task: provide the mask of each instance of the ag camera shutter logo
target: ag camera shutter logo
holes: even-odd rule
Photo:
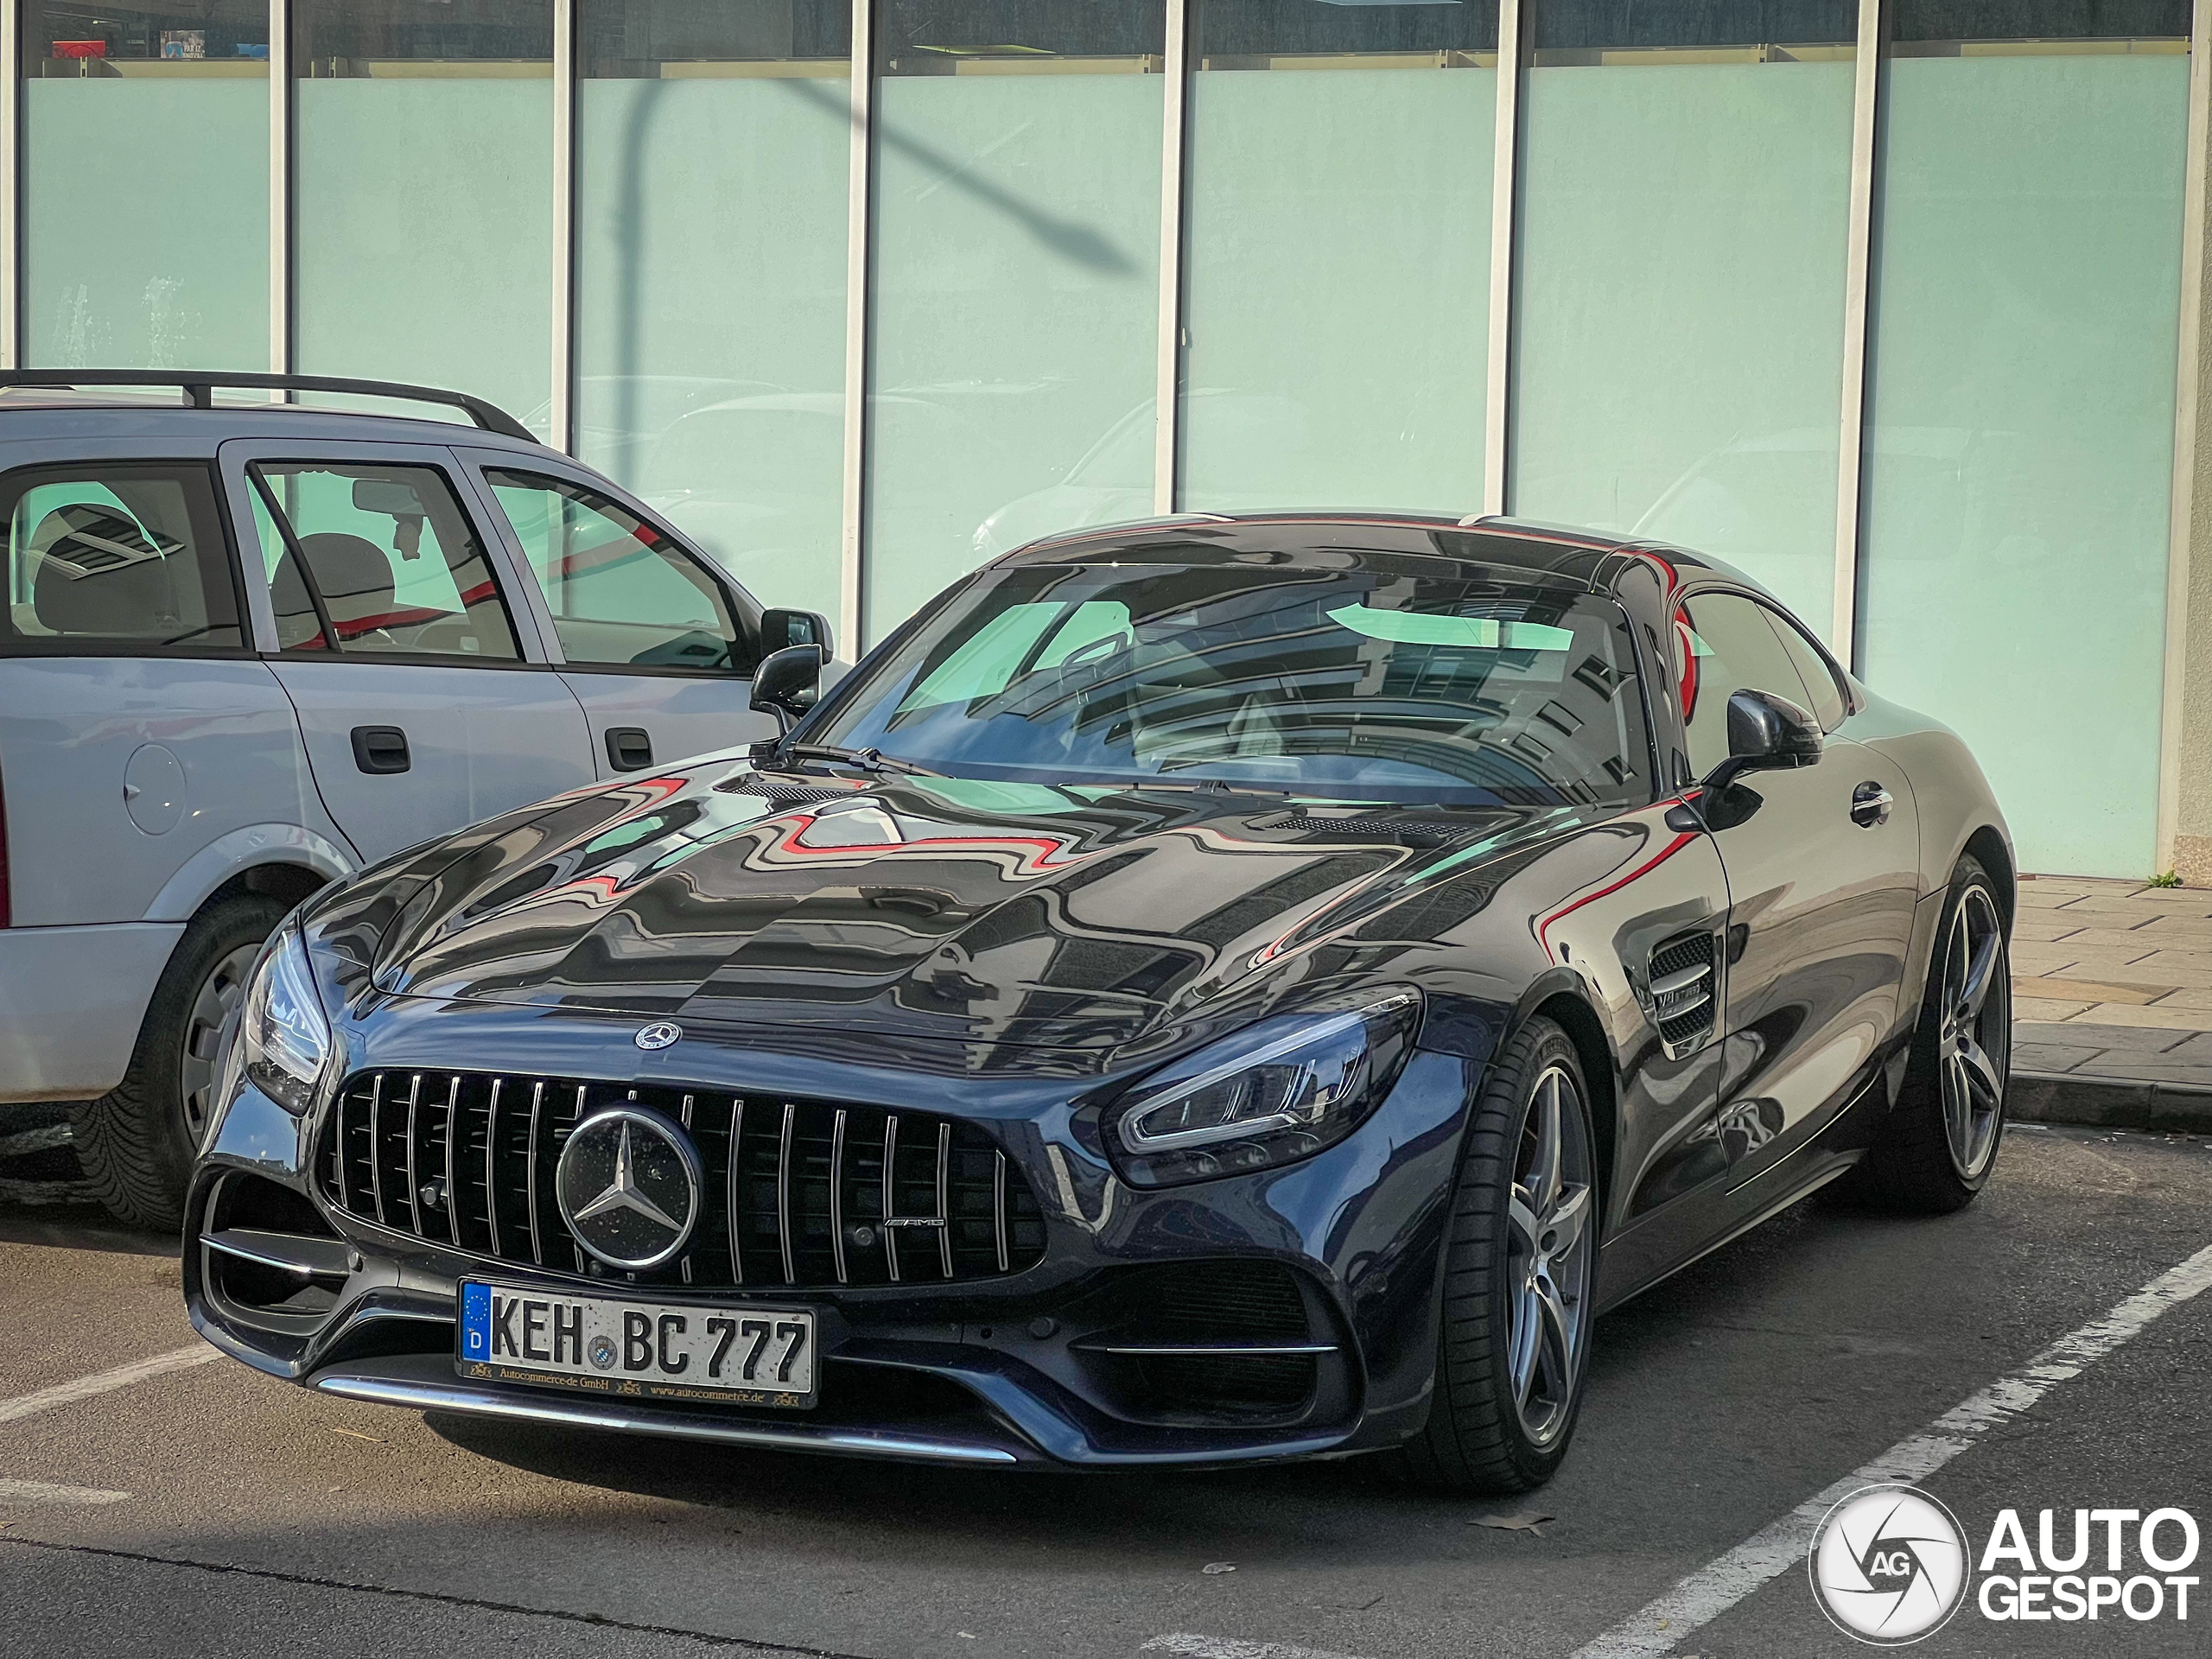
[[[1815,1599],[1833,1624],[1853,1638],[1877,1646],[1902,1646],[1920,1641],[1948,1622],[1965,1599],[1970,1580],[1969,1554],[1963,1532],[1951,1513],[1935,1498],[1907,1484],[1893,1484],[1861,1488],[1834,1505],[1816,1532],[1807,1562]]]

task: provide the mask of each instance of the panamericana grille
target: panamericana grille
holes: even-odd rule
[[[1046,1236],[1039,1205],[1019,1172],[980,1126],[935,1115],[710,1090],[448,1071],[382,1071],[357,1074],[344,1084],[323,1130],[315,1167],[321,1193],[342,1212],[471,1255],[566,1273],[606,1272],[577,1246],[559,1210],[553,1175],[569,1134],[601,1107],[630,1103],[657,1111],[688,1129],[705,1173],[702,1213],[684,1252],[670,1263],[624,1281],[725,1287],[925,1283],[984,1278],[1021,1270],[1042,1259]]]
[[[1664,941],[1652,952],[1649,982],[1658,1026],[1664,1041],[1675,1049],[1693,1048],[1713,1030],[1717,1011],[1713,1002],[1717,956],[1715,934],[1708,928]]]

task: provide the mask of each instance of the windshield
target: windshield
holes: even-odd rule
[[[1116,563],[1027,564],[987,574],[954,596],[867,673],[840,687],[802,732],[805,741],[874,749],[955,776],[1057,783],[1215,782],[1332,798],[1448,804],[1643,804],[1648,754],[1625,614],[1584,590],[1477,576],[1460,565],[1374,555],[1227,556],[1194,549],[1188,563],[1121,553]]]

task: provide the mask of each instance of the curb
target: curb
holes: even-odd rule
[[[2016,1071],[2010,1078],[2006,1101],[2008,1116],[2022,1121],[2058,1122],[2212,1135],[2212,1090],[2145,1080]]]

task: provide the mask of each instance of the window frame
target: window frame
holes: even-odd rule
[[[176,457],[122,454],[31,461],[0,474],[0,509],[11,519],[16,505],[44,474],[52,482],[97,481],[96,470],[198,473],[208,485],[205,502],[220,547],[194,548],[206,594],[223,591],[211,578],[210,561],[220,561],[233,604],[233,626],[240,642],[235,645],[181,645],[130,640],[111,636],[86,636],[51,641],[16,633],[10,617],[0,629],[0,658],[87,658],[243,660],[258,657],[257,619],[244,578],[240,552],[218,462],[207,455]]]
[[[1682,706],[1680,692],[1681,664],[1672,655],[1679,645],[1678,619],[1687,619],[1688,605],[1699,599],[1719,596],[1744,600],[1770,619],[1769,626],[1789,626],[1815,648],[1819,660],[1828,669],[1845,704],[1845,720],[1858,712],[1862,704],[1845,676],[1838,670],[1833,658],[1777,601],[1764,594],[1733,582],[1707,581],[1684,587],[1669,596],[1668,630],[1670,639],[1668,669],[1676,723],[1683,740],[1682,755],[1686,764],[1692,765],[1688,749],[1690,715]],[[1681,787],[1688,789],[1700,787],[1703,778],[1693,775]],[[1792,665],[1793,675],[1798,671],[1781,639],[1775,643]],[[1823,727],[1823,736],[1841,727]],[[1799,688],[1810,698],[1810,689],[1801,684]],[[1807,707],[1817,722],[1818,712]]]
[[[1109,545],[1087,545],[1037,556],[1019,550],[988,562],[936,594],[874,646],[805,713],[785,737],[786,744],[820,741],[829,727],[846,717],[864,689],[900,659],[915,639],[980,586],[1014,573],[1052,567],[1108,565],[1127,552],[1163,553],[1173,544],[1137,545],[1126,550]],[[1630,723],[1641,722],[1644,784],[1638,789],[1624,789],[1620,799],[1601,803],[1602,822],[1647,810],[1671,798],[1662,771],[1658,716],[1645,650],[1638,639],[1637,610],[1615,591],[1527,567],[1458,559],[1435,562],[1436,575],[1478,570],[1488,579],[1509,587],[1556,591],[1607,613],[1608,624],[1626,634],[1626,657],[1615,664],[1621,674],[1636,681],[1637,702],[1625,711]],[[1407,562],[1379,551],[1371,555],[1395,566],[1426,565],[1425,556]],[[1198,557],[1160,559],[1161,565],[1213,563],[1201,554]],[[1312,568],[1294,556],[1284,567],[1290,570]],[[1051,638],[1049,634],[1028,648],[1039,652]],[[1342,550],[1300,548],[1300,554]],[[916,687],[927,677],[918,674]]]
[[[282,660],[382,662],[444,666],[454,664],[497,668],[527,664],[525,638],[486,538],[467,512],[466,499],[447,470],[430,461],[302,461],[258,454],[245,461],[244,473],[248,488],[257,494],[284,544],[286,556],[294,559],[322,628],[325,649],[321,656],[280,648],[272,654]],[[507,657],[404,651],[350,652],[338,638],[325,601],[301,552],[299,531],[283,512],[264,469],[271,467],[343,473],[350,467],[413,468],[436,473],[447,488],[455,511],[476,544],[507,627],[514,654]],[[264,585],[270,584],[264,555]]]
[[[257,435],[227,439],[218,448],[216,463],[234,548],[253,547],[254,559],[238,558],[251,607],[253,647],[249,654],[268,663],[338,662],[399,666],[460,667],[481,671],[544,671],[558,666],[549,656],[541,619],[520,592],[507,541],[486,533],[486,515],[465,457],[448,446],[372,438],[359,440],[281,440]],[[289,467],[323,470],[365,467],[419,467],[438,473],[484,557],[515,644],[516,656],[488,658],[461,653],[288,652],[279,646],[270,583],[254,516],[254,468]]]
[[[531,454],[486,449],[456,450],[468,472],[471,486],[478,492],[482,517],[495,525],[508,562],[516,572],[549,664],[564,672],[733,683],[748,681],[760,659],[760,618],[764,608],[742,586],[674,528],[664,515],[650,511],[611,480],[583,471],[579,462],[558,467]],[[741,645],[749,652],[754,669],[699,669],[676,665],[582,663],[570,661],[558,635],[557,622],[519,536],[498,499],[492,475],[497,472],[531,475],[601,498],[653,529],[670,547],[705,576],[721,595]]]
[[[1827,671],[1843,708],[1842,716],[1832,726],[1824,726],[1824,734],[1832,733],[1863,708],[1863,701],[1849,677],[1822,644],[1791,614],[1776,602],[1752,595],[1763,607],[1777,626],[1790,630]]]

